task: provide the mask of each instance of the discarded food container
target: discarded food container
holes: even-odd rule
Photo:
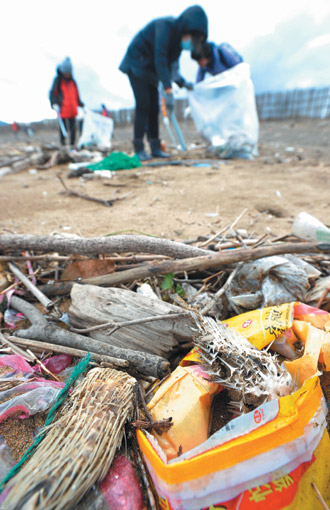
[[[154,421],[172,417],[173,426],[166,432],[162,432],[161,435],[154,433],[168,460],[175,458],[204,442],[208,438],[209,420],[212,400],[212,396],[221,390],[220,385],[210,381],[208,376],[199,364],[188,367],[183,367],[179,366],[161,386],[154,396],[148,406]]]
[[[326,416],[327,410],[318,376],[307,380],[299,390],[290,395],[266,403],[251,412],[234,419],[218,432],[217,441],[213,441],[202,453],[191,451],[189,458],[182,457],[168,462],[156,439],[150,434],[141,431],[137,432],[138,441],[151,476],[159,496],[161,509],[199,510],[211,507],[219,508],[247,510],[256,509],[278,510],[286,508],[313,508],[316,503],[316,497],[310,482],[316,479],[318,488],[325,495],[329,480],[328,459],[330,448],[330,441],[326,428]]]
[[[251,411],[234,418],[203,442],[175,458],[167,456],[158,437],[142,431],[137,432],[138,441],[159,497],[160,508],[172,510],[205,510],[211,508],[219,508],[247,510],[297,510],[301,508],[313,508],[317,506],[318,498],[311,484],[315,483],[325,500],[330,503],[328,458],[330,451],[330,441],[326,426],[327,408],[317,373],[317,360],[324,362],[329,359],[327,349],[321,349],[329,343],[323,341],[327,335],[328,313],[300,303],[290,303],[276,307],[254,311],[232,319],[231,328],[237,326],[240,332],[251,329],[247,336],[251,343],[261,348],[292,329],[296,339],[302,341],[304,328],[315,335],[311,340],[306,336],[306,354],[312,356],[314,363],[312,370],[307,356],[300,358],[300,377],[295,366],[296,360],[284,363],[292,374],[297,389],[290,394],[266,402]],[[201,361],[201,355],[196,349],[185,357],[184,366]],[[307,326],[299,324],[302,318]],[[162,396],[162,386],[159,391]],[[311,324],[318,324],[319,328]]]

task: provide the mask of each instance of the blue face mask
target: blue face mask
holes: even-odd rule
[[[188,40],[181,40],[181,49],[183,50],[192,51],[194,49],[193,44],[191,39],[186,39]]]

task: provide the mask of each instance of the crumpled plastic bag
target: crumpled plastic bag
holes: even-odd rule
[[[45,379],[35,375],[38,373],[36,369],[32,367],[20,355],[5,355],[0,358],[0,423],[10,417],[14,417],[23,419],[35,414],[46,410],[52,405],[64,383]],[[61,367],[65,365],[62,358]],[[52,366],[49,361],[48,365]]]
[[[321,273],[311,265],[292,255],[285,256],[275,256],[263,258],[257,260],[243,265],[238,272],[226,294],[227,298],[237,313],[262,307],[266,307],[273,306],[294,301],[304,301],[310,286],[309,280],[317,278]]]
[[[2,480],[7,474],[10,470],[15,464],[15,461],[13,457],[11,448],[10,448],[6,442],[6,441],[5,437],[0,435],[0,480]]]
[[[100,484],[94,486],[74,508],[73,510],[88,510],[92,509],[103,510],[144,510],[143,496],[137,476],[131,462],[125,456],[120,454],[115,459],[110,469],[105,477]]]
[[[203,81],[195,85],[194,89],[189,95],[189,101],[192,115],[197,129],[211,144],[215,153],[223,158],[251,158],[257,154],[259,127],[255,101],[254,87],[250,75],[250,69],[248,63],[241,63],[215,76],[207,78]]]

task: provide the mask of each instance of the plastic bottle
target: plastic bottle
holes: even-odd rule
[[[309,241],[330,242],[330,229],[327,227],[315,217],[305,212],[302,212],[295,218],[292,229],[292,233],[296,236]]]

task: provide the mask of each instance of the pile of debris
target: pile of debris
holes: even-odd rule
[[[52,144],[28,144],[19,146],[11,151],[3,151],[0,155],[0,178],[8,174],[14,174],[28,169],[33,171],[40,170],[46,170],[55,166],[69,163],[76,164],[80,164],[87,161],[93,163],[100,161],[109,151],[102,151],[98,148],[94,148],[78,150],[62,147]]]
[[[284,237],[258,236],[236,228],[239,219],[212,236],[180,243],[146,236],[125,235],[91,238],[4,234],[0,236],[0,296],[1,300],[0,413],[1,502],[7,510],[28,506],[37,509],[92,508],[112,509],[199,508],[246,499],[269,488],[275,489],[280,478],[286,476],[287,489],[292,484],[296,489],[283,493],[276,508],[285,508],[301,491],[300,478],[313,462],[322,468],[324,460],[320,452],[329,442],[326,430],[325,410],[318,369],[330,371],[330,245],[317,239],[307,241],[290,234]],[[235,464],[222,450],[224,444],[232,445],[244,434],[252,446],[240,450]],[[328,479],[313,479],[310,498],[322,498]],[[291,441],[299,455],[282,461],[282,450]],[[263,470],[242,468],[248,459],[264,459]],[[206,460],[209,451],[222,456],[216,467]],[[330,398],[330,386],[326,374],[323,381],[326,398]],[[266,434],[276,434],[277,439],[269,443]],[[257,433],[264,441],[253,447]],[[30,423],[23,432],[21,422]],[[210,482],[209,475],[215,478],[216,486]],[[302,407],[305,401],[309,414]]]

